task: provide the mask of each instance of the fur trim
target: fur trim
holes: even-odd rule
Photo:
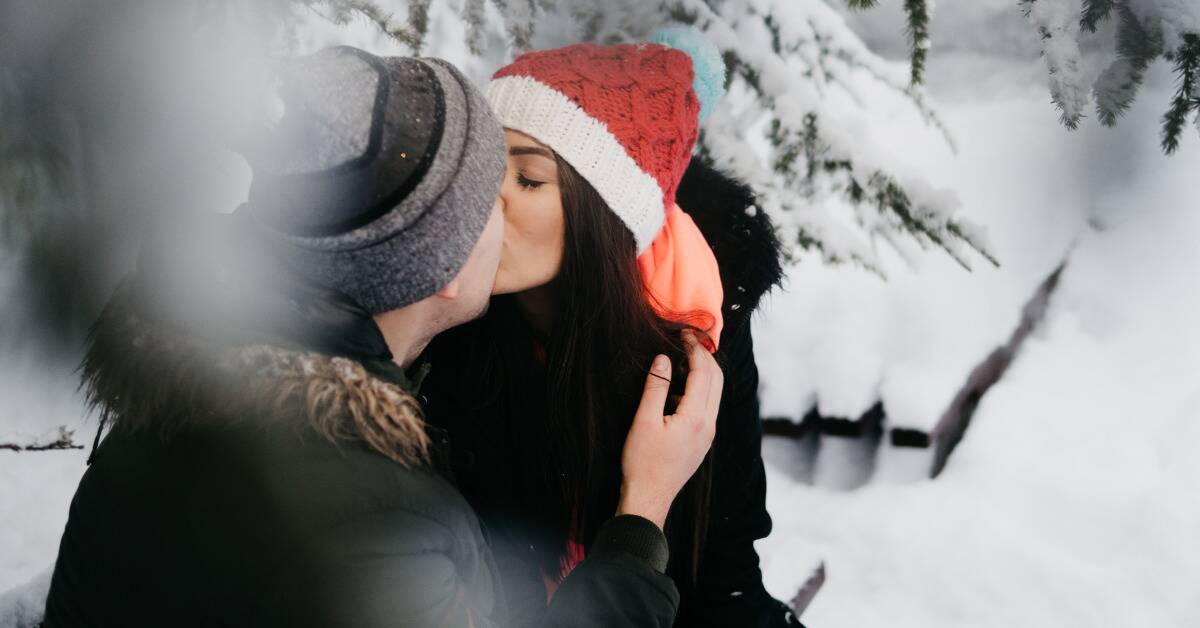
[[[782,281],[782,248],[769,217],[758,208],[755,195],[749,187],[705,163],[701,158],[693,158],[681,182],[677,196],[679,205],[691,216],[714,250],[724,287],[724,314],[727,330],[732,333],[759,304],[762,296]]]
[[[82,368],[83,386],[90,406],[100,411],[101,419],[132,430],[155,430],[165,435],[185,427],[238,426],[260,429],[279,427],[308,428],[332,442],[357,441],[405,466],[414,466],[429,462],[429,441],[419,403],[399,385],[374,377],[359,361],[262,344],[242,345],[209,342],[143,319],[133,309],[129,285],[120,288],[91,331]]]

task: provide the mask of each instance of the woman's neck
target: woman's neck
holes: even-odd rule
[[[549,336],[554,320],[554,304],[552,284],[548,284],[514,294],[514,299],[521,314],[529,325],[537,332],[545,336]]]

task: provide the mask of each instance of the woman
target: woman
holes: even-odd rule
[[[699,334],[727,370],[717,436],[711,456],[676,499],[665,527],[671,546],[670,572],[683,594],[678,625],[787,625],[795,619],[763,590],[753,541],[769,533],[756,395],[757,377],[746,315],[779,276],[778,247],[766,218],[746,211],[753,201],[747,190],[699,164],[689,165],[701,115],[709,111],[723,88],[724,68],[716,51],[689,31],[675,30],[659,38],[670,45],[575,46],[526,54],[495,74],[488,98],[505,127],[510,156],[501,194],[506,206],[505,249],[488,315],[437,340],[431,348],[432,373],[426,387],[429,415],[451,433],[457,480],[487,526],[518,625],[534,623],[539,607],[592,543],[599,523],[611,516],[619,500],[621,451],[644,372],[655,354],[667,354],[675,365],[684,365],[680,331],[688,328]]]

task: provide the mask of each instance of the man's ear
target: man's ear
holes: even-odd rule
[[[457,298],[460,290],[460,282],[457,276],[453,280],[434,294],[439,297],[447,299],[452,299]]]

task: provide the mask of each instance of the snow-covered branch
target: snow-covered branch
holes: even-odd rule
[[[1100,123],[1113,126],[1132,103],[1142,83],[1145,69],[1160,57],[1170,64],[1180,86],[1163,117],[1161,135],[1162,150],[1170,155],[1177,149],[1189,115],[1195,115],[1195,124],[1200,130],[1200,99],[1196,95],[1200,63],[1200,3],[1186,0],[1081,0],[1020,0],[1023,10],[1042,40],[1042,54],[1049,74],[1051,97],[1060,111],[1063,124],[1074,130],[1083,117],[1091,93]],[[1113,49],[1104,53],[1108,57],[1105,69],[1090,83],[1084,72],[1079,40],[1082,33],[1094,33],[1108,19],[1116,22]]]
[[[870,51],[835,10],[823,3],[796,3],[768,0],[716,3],[693,0],[676,0],[676,16],[700,27],[724,50],[731,72],[731,107],[738,115],[711,118],[705,125],[701,153],[752,183],[763,195],[784,240],[800,249],[817,249],[827,261],[856,261],[879,272],[873,246],[876,241],[896,243],[895,234],[904,234],[923,247],[938,246],[969,269],[971,260],[962,249],[971,248],[995,264],[979,226],[964,224],[954,216],[960,206],[954,194],[936,189],[864,140],[867,111],[847,111],[828,96],[836,88],[856,100],[863,78],[853,70],[863,70],[868,80],[904,94],[927,121],[949,139],[920,86],[896,77],[895,69]],[[830,218],[833,208],[848,204],[861,230],[853,234]],[[753,141],[757,129],[765,132],[767,143]]]
[[[84,447],[75,443],[73,439],[74,430],[69,430],[64,426],[60,426],[42,435],[12,434],[0,437],[0,450],[23,451],[40,451],[74,449],[83,449]]]
[[[1195,52],[1200,36],[1200,3],[1193,0],[1019,0],[1018,4],[1041,42],[1041,55],[1046,67],[1051,100],[1059,110],[1062,124],[1070,129],[1076,129],[1086,115],[1089,100],[1094,101],[1097,117],[1106,126],[1114,126],[1132,103],[1143,81],[1145,71],[1152,62],[1161,59],[1170,64],[1180,87],[1163,117],[1161,139],[1163,150],[1169,154],[1176,151],[1190,115],[1200,131],[1200,104],[1196,78],[1200,71],[1200,53]],[[924,64],[930,40],[929,20],[933,4],[928,0],[904,0],[910,49],[911,84],[918,85],[923,81]],[[1096,34],[1109,21],[1113,22],[1115,34],[1111,48],[1099,51],[1102,71],[1092,79],[1080,45],[1081,38]],[[848,7],[861,10],[873,8],[878,0],[845,0]]]
[[[1047,67],[1051,98],[1060,111],[1060,120],[1066,127],[1073,129],[1077,127],[1088,101],[1088,90],[1083,71],[1078,39],[1080,27],[1078,16],[1081,11],[1079,0],[1021,0],[1022,9],[1037,31],[1042,43],[1042,56]]]
[[[422,54],[448,59],[481,78],[522,50],[585,41],[605,43],[645,41],[656,29],[673,22],[687,22],[701,29],[722,51],[729,67],[730,95],[722,107],[726,114],[712,116],[703,127],[698,153],[749,182],[759,194],[793,254],[811,250],[827,261],[853,261],[880,272],[875,246],[908,240],[924,248],[938,247],[969,267],[968,248],[994,262],[978,226],[965,224],[956,215],[960,206],[954,194],[934,188],[899,159],[885,154],[861,132],[870,119],[871,90],[880,85],[910,102],[914,111],[954,149],[952,139],[920,86],[921,56],[910,69],[881,59],[869,49],[828,2],[792,2],[788,0],[613,0],[602,5],[584,0],[294,0],[341,24],[353,16],[365,16],[374,27],[412,52],[419,40]],[[908,27],[915,50],[927,48],[930,7],[925,1],[908,1]],[[407,14],[408,24],[399,24],[390,16]]]

